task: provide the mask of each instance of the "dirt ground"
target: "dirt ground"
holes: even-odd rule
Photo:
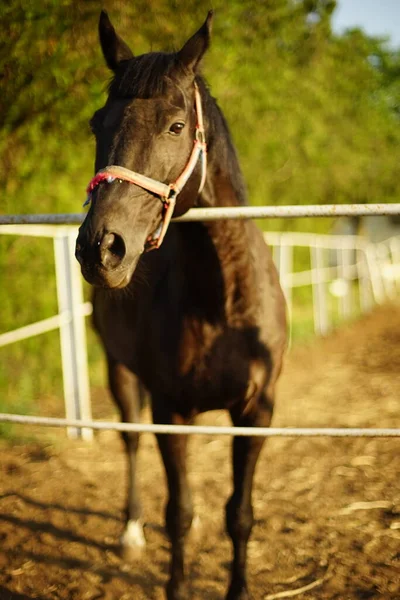
[[[164,477],[152,435],[143,435],[140,453],[140,480],[146,525],[147,549],[135,563],[127,564],[119,557],[117,542],[122,529],[122,512],[125,491],[124,458],[117,433],[99,432],[93,444],[67,441],[62,430],[38,430],[38,442],[0,446],[0,600],[155,600],[164,597],[163,588],[167,576],[168,542],[163,531]],[[310,600],[400,599],[400,439],[285,438],[268,440],[258,466],[254,494],[256,523],[249,546],[249,584],[253,600],[272,600],[276,598],[306,598]],[[291,349],[282,378],[274,422],[274,426],[400,427],[400,307],[385,307],[328,337]],[[229,438],[195,436],[190,445],[190,471],[197,512],[201,520],[203,534],[188,544],[189,599],[222,600],[227,584],[231,547],[224,531],[223,507],[230,490]],[[107,418],[114,414],[106,392],[96,393],[95,417]],[[227,424],[226,415],[216,412],[201,417],[200,423]],[[52,414],[52,408],[41,407],[41,414]]]

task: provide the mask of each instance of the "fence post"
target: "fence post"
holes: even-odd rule
[[[394,278],[396,287],[398,292],[400,292],[400,237],[393,237],[390,241],[390,251],[393,265],[394,269]]]
[[[279,234],[275,234],[275,238],[272,244],[265,235],[267,234],[264,234],[264,239],[266,242],[271,248],[272,245],[272,255],[274,263],[278,271],[279,276],[280,274],[280,254],[281,242],[282,236]]]
[[[379,268],[379,264],[377,259],[377,255],[376,248],[373,243],[368,243],[366,246],[365,251],[373,294],[376,303],[380,304],[385,301],[385,290],[382,279],[382,275]]]
[[[278,271],[281,287],[286,301],[288,322],[289,326],[289,333],[288,348],[291,348],[292,342],[292,320],[293,298],[293,289],[289,278],[293,271],[293,246],[284,234],[279,237],[279,246],[278,244],[274,246],[274,254],[273,252],[274,261]]]
[[[393,299],[396,295],[396,286],[394,278],[394,274],[392,256],[390,247],[388,242],[382,242],[377,245],[376,250],[376,254],[380,270],[382,277],[383,286],[387,297]]]
[[[280,241],[280,245],[276,246],[277,250],[276,262],[280,279],[281,286],[284,293],[287,304],[289,314],[291,315],[292,309],[292,287],[289,282],[289,277],[293,270],[293,246],[288,242],[284,236],[281,236]]]
[[[365,244],[363,244],[363,247],[358,247],[357,252],[357,267],[359,291],[360,308],[363,313],[368,312],[371,310],[374,304],[374,300],[371,279],[368,266],[368,262]]]
[[[63,233],[54,239],[54,246],[56,270],[57,289],[59,312],[62,317],[60,332],[64,393],[66,416],[71,419],[91,419],[91,412],[87,360],[85,322],[83,311],[83,301],[82,284],[78,265],[74,257],[76,230]],[[93,430],[88,428],[79,429],[70,427],[67,434],[71,438],[81,437],[86,440],[91,440],[93,436]]]
[[[326,287],[322,270],[324,265],[323,252],[323,248],[318,245],[317,237],[315,237],[314,243],[310,245],[311,276],[312,280],[313,305],[314,319],[314,329],[316,333],[324,335],[328,332],[330,327],[328,315],[327,300]]]
[[[351,316],[352,310],[352,280],[350,276],[351,256],[352,249],[345,247],[341,243],[341,246],[338,250],[337,254],[338,258],[338,270],[339,276],[345,284],[345,292],[339,299],[339,308],[341,317],[347,318]]]

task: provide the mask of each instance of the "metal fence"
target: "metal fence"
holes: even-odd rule
[[[293,289],[308,286],[312,289],[313,320],[315,333],[325,335],[331,330],[332,325],[330,296],[337,297],[339,318],[344,319],[351,317],[357,309],[361,313],[369,311],[373,306],[394,298],[400,291],[400,236],[396,236],[378,243],[372,243],[362,236],[348,235],[321,235],[308,233],[290,232],[281,233],[269,232],[265,234],[266,241],[274,248],[274,259],[278,269],[281,283],[287,302],[289,315],[293,319]],[[301,247],[307,248],[309,269],[294,272],[294,250]]]
[[[58,314],[45,319],[11,331],[0,334],[0,347],[50,331],[59,329],[63,378],[65,413],[67,418],[76,420],[91,419],[91,415],[85,323],[85,317],[92,313],[92,304],[83,302],[82,280],[78,263],[75,259],[74,254],[76,235],[76,227],[44,225],[0,225],[0,234],[53,238],[55,266],[57,288]],[[69,437],[82,437],[88,440],[92,439],[92,429],[70,428],[67,429]]]
[[[59,314],[44,320],[0,335],[0,347],[57,328],[60,333],[66,419],[0,414],[0,421],[68,427],[68,436],[91,440],[94,429],[110,429],[160,432],[255,435],[254,429],[220,428],[104,423],[92,421],[86,349],[85,316],[91,313],[91,304],[83,302],[82,283],[78,265],[73,255],[77,228],[65,225],[81,223],[83,215],[0,215],[0,234],[24,235],[53,238],[56,271]],[[327,297],[327,283],[332,282],[341,284],[340,311],[344,318],[350,315],[353,292],[351,282],[357,280],[360,308],[365,312],[375,303],[393,297],[400,288],[400,238],[393,238],[378,245],[369,243],[359,236],[331,236],[295,233],[267,233],[266,238],[274,250],[274,256],[289,309],[289,315],[293,317],[293,289],[302,286],[312,286],[314,328],[317,333],[325,334],[331,328]],[[271,218],[315,216],[380,215],[400,214],[400,204],[375,204],[371,205],[333,205],[266,207],[239,207],[204,209],[192,209],[178,221],[205,221],[221,219]],[[257,431],[257,435],[326,435],[387,436],[400,435],[400,430],[340,429],[307,429],[270,428]],[[297,246],[309,248],[310,269],[293,272],[294,250]]]

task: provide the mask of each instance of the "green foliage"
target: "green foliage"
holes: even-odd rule
[[[226,4],[217,0],[212,48],[205,62],[205,73],[230,123],[248,183],[251,201],[258,204],[269,203],[290,204],[305,203],[391,201],[397,198],[399,184],[395,169],[399,159],[399,52],[389,52],[380,40],[370,39],[357,30],[341,36],[331,34],[330,21],[335,3],[327,0],[296,2],[289,0],[274,0],[258,3],[248,0]],[[92,113],[104,100],[104,89],[109,78],[97,41],[98,1],[12,0],[4,9],[0,53],[0,70],[3,76],[0,104],[0,174],[5,187],[0,206],[4,212],[77,211],[91,169],[93,146],[87,122]],[[204,19],[209,5],[195,0],[186,2],[154,0],[150,3],[142,1],[133,3],[109,2],[107,7],[117,29],[137,54],[151,49],[177,49]]]
[[[331,0],[270,0],[262,2],[214,0],[215,18],[212,46],[204,62],[204,72],[230,124],[249,189],[250,202],[257,204],[279,204],[393,201],[398,199],[400,182],[397,174],[400,155],[400,52],[389,50],[382,41],[370,38],[357,29],[340,36],[332,34],[330,22],[336,3]],[[100,6],[97,0],[12,0],[2,4],[0,59],[2,90],[0,97],[0,175],[2,183],[1,213],[76,212],[81,209],[85,186],[92,173],[94,147],[87,120],[104,101],[109,74],[103,62],[97,38],[97,25]],[[56,313],[51,242],[29,238],[0,238],[1,301],[0,333]],[[111,1],[105,3],[117,31],[131,46],[135,54],[157,49],[178,49],[205,19],[210,4],[197,0],[139,0],[135,2]],[[37,398],[45,393],[60,393],[59,365],[49,357],[58,356],[57,335],[49,335],[1,351],[0,387],[3,398]],[[265,228],[326,230],[327,220],[264,221]],[[50,383],[42,381],[42,371],[48,372]]]

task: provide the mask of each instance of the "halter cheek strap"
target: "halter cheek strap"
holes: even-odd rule
[[[150,235],[146,242],[146,251],[159,248],[164,238],[173,214],[176,202],[176,198],[186,184],[193,172],[200,157],[201,159],[202,176],[198,192],[202,191],[206,180],[207,158],[207,146],[205,140],[205,136],[201,98],[196,82],[194,85],[197,120],[194,144],[190,157],[186,166],[175,182],[168,184],[163,183],[118,165],[111,165],[101,170],[92,178],[87,188],[87,199],[84,206],[90,203],[93,190],[102,182],[111,183],[116,180],[132,183],[158,196],[163,205],[162,221],[156,231]]]

